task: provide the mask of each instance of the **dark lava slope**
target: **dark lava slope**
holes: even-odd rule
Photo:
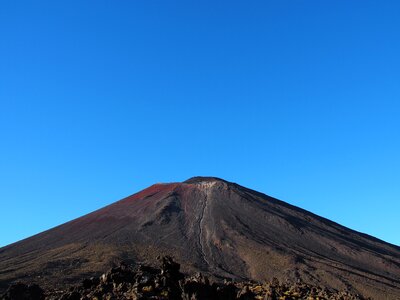
[[[185,272],[199,271],[210,274],[215,278],[231,277],[237,279],[267,280],[276,277],[280,280],[295,281],[299,278],[307,283],[343,290],[348,290],[378,299],[400,299],[400,248],[364,234],[359,233],[306,211],[260,193],[220,179],[207,177],[196,177],[182,183],[156,184],[140,192],[94,212],[27,239],[0,249],[0,289],[15,280],[36,282],[46,287],[60,286],[80,281],[82,277],[94,275],[123,260],[133,263],[154,264],[158,255],[172,255],[181,264]]]

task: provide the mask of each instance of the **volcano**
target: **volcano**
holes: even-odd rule
[[[400,248],[370,236],[357,232],[297,207],[234,183],[212,177],[195,177],[181,183],[155,184],[146,189],[103,208],[44,232],[0,249],[0,288],[4,289],[10,283],[16,281],[34,282],[46,287],[56,288],[78,282],[84,277],[96,275],[122,260],[134,264],[153,264],[158,255],[171,255],[181,264],[184,272],[190,273],[199,271],[216,280],[226,278],[263,281],[275,277],[279,280],[293,282],[299,281],[335,289],[347,290],[377,299],[400,299]]]

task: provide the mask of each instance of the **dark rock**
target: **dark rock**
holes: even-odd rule
[[[194,299],[198,300],[217,299],[217,291],[216,286],[211,286],[207,277],[203,277],[200,272],[193,277],[187,279],[180,282],[182,293],[182,299],[186,300],[190,300]]]
[[[250,290],[248,286],[246,285],[240,290],[237,296],[237,299],[242,300],[250,300],[254,299],[255,294],[251,291]]]
[[[82,288],[85,289],[89,289],[95,286],[96,286],[100,283],[100,279],[98,278],[92,277],[88,279],[84,279],[81,284]]]
[[[223,285],[217,287],[217,299],[221,299],[226,300],[236,299],[237,289],[233,282],[227,281],[225,281]]]
[[[180,264],[174,261],[173,260],[170,256],[165,256],[161,258],[161,274],[166,276],[167,277],[176,280],[184,279],[182,278],[184,277],[182,273],[180,273]]]
[[[43,290],[37,285],[35,284],[29,285],[29,286],[23,283],[18,283],[11,285],[6,292],[1,298],[1,299],[8,300],[41,300],[45,298]]]
[[[60,299],[61,300],[80,300],[81,298],[81,294],[79,292],[75,291],[71,292],[69,292],[62,295]]]

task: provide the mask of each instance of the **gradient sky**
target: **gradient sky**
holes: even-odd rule
[[[182,181],[196,175],[217,176],[260,191],[306,209],[356,230],[373,235],[400,246],[400,1],[291,1],[53,1],[2,1],[0,7],[0,246],[14,242],[87,213],[158,182]]]

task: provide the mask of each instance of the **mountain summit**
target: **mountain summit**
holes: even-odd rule
[[[199,176],[195,176],[197,177],[193,177],[183,182],[183,183],[192,184],[198,183],[211,182],[219,182],[230,183],[220,178],[216,177],[211,177]]]
[[[400,295],[400,248],[364,234],[352,230],[304,210],[263,194],[216,177],[194,177],[181,183],[155,184],[135,194],[89,214],[24,240],[0,249],[0,289],[15,280],[35,282],[52,287],[75,283],[85,276],[94,275],[122,260],[135,264],[145,263],[152,264],[158,255],[172,255],[181,264],[185,272],[202,271],[215,279],[222,278],[265,280],[275,277],[282,281],[301,281],[341,290],[345,289],[379,299],[397,299]]]

